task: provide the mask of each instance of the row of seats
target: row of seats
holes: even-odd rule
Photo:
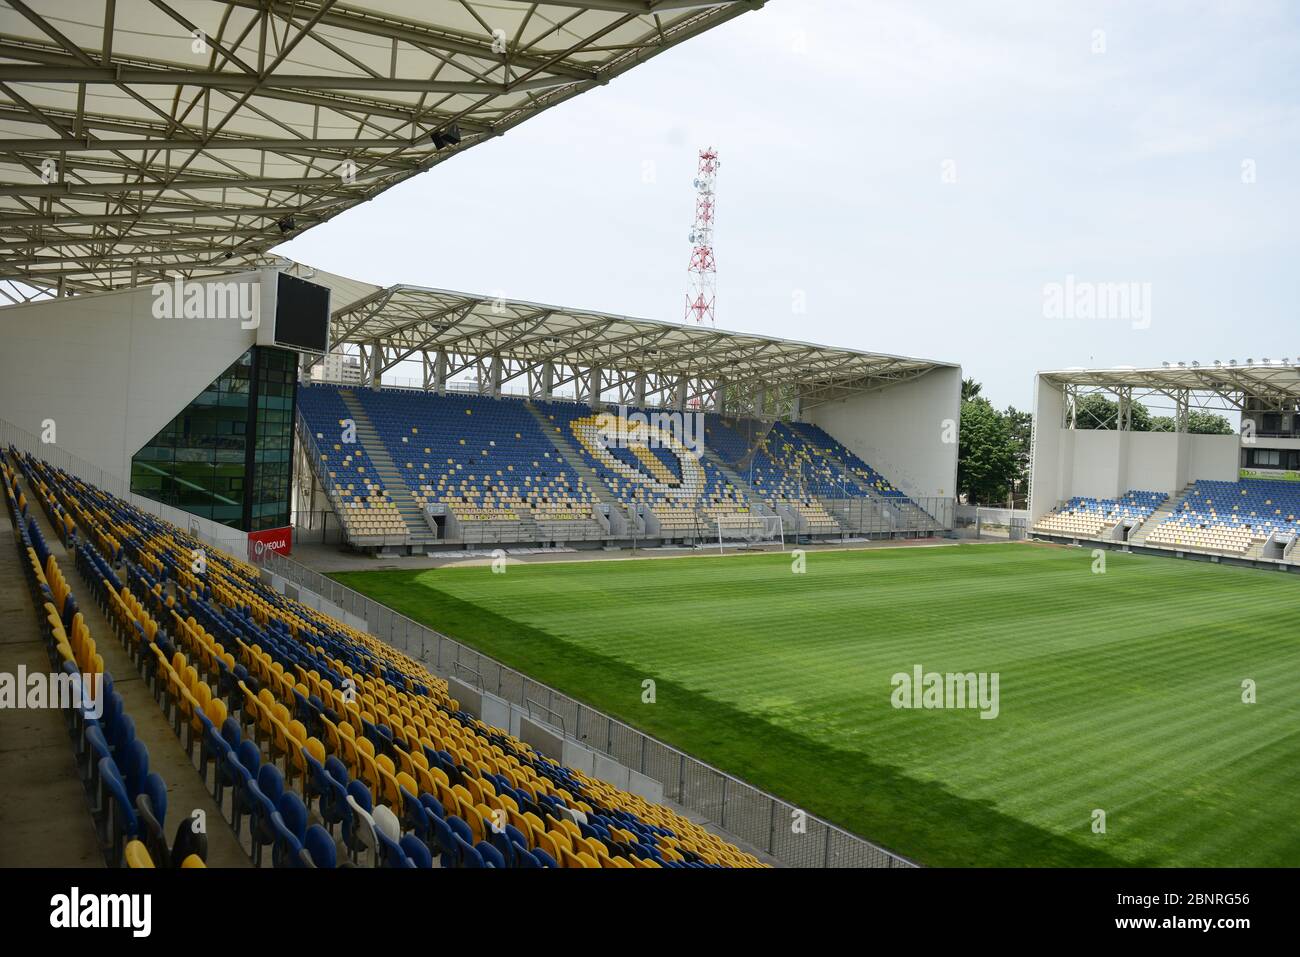
[[[150,770],[150,752],[135,732],[135,724],[104,663],[71,588],[34,519],[28,513],[26,499],[9,464],[0,455],[0,475],[9,516],[36,606],[41,610],[42,629],[52,670],[66,679],[68,689],[78,692],[60,703],[73,741],[77,766],[89,798],[97,836],[109,867],[132,866],[156,858],[164,866],[202,867],[206,851],[206,836],[194,833],[187,820],[180,823],[175,841],[169,845],[163,833],[167,808],[167,786],[159,774]],[[64,545],[75,553],[79,568],[91,547],[78,539],[75,521],[23,460],[16,463]],[[148,851],[144,840],[152,842],[153,854]]]
[[[314,857],[299,801],[330,835],[338,827],[345,854],[392,866],[549,866],[662,867],[754,866],[756,860],[673,812],[543,757],[525,743],[462,712],[443,681],[380,641],[266,587],[252,566],[211,551],[202,573],[192,567],[192,550],[201,546],[185,533],[48,466],[46,472],[67,510],[101,517],[97,535],[111,559],[125,567],[153,621],[174,617],[168,634],[187,659],[178,663],[155,653],[159,675],[169,662],[178,682],[191,666],[205,683],[214,683],[213,699],[181,713],[200,718],[197,739],[256,833],[283,866],[297,866]],[[210,715],[219,697],[228,712],[220,725]]]
[[[298,408],[315,440],[319,460],[316,471],[323,485],[336,504],[336,511],[350,539],[405,536],[408,530],[399,510],[380,480],[377,471],[364,446],[356,437],[355,423],[337,388],[302,385],[297,391]]]
[[[416,393],[404,390],[356,390],[358,398],[418,504],[443,503],[462,521],[518,520],[521,513],[542,520],[590,519],[597,498],[580,476],[567,466],[528,408],[518,400],[467,394]]]
[[[1185,525],[1246,531],[1250,540],[1264,541],[1271,533],[1290,538],[1300,527],[1300,483],[1276,480],[1245,479],[1238,481],[1201,480],[1194,483],[1167,521]]]
[[[1195,520],[1175,519],[1160,523],[1147,537],[1146,544],[1182,548],[1199,551],[1209,551],[1242,556],[1249,550],[1252,542],[1251,531],[1242,527],[1231,527],[1217,524],[1211,525],[1198,524]]]
[[[621,412],[598,412],[586,405],[558,400],[530,403],[519,399],[455,393],[442,396],[397,389],[353,390],[417,504],[441,504],[464,522],[512,522],[527,517],[543,523],[590,519],[600,497],[556,447],[570,443],[616,500],[652,512],[667,536],[686,536],[705,528],[750,526],[753,518],[747,490],[732,485],[715,462],[736,465],[745,459],[745,475],[761,501],[794,509],[811,533],[835,534],[841,528],[817,497],[859,498],[873,495],[906,502],[906,497],[873,468],[818,427],[807,423],[769,424],[756,419],[732,419],[704,413],[703,454],[695,457],[663,429],[630,424]],[[404,528],[389,491],[383,488],[362,442],[343,443],[340,432],[349,415],[338,385],[303,385],[299,390],[299,409],[320,450],[322,480],[345,504],[344,525],[373,533]],[[617,434],[630,441],[610,441]]]
[[[1130,489],[1117,498],[1101,498],[1085,496],[1074,496],[1035,523],[1033,530],[1044,533],[1089,538],[1096,538],[1107,528],[1121,523],[1139,525],[1164,504],[1168,497],[1166,493]]]

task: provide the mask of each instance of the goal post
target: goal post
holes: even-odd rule
[[[720,554],[724,548],[724,540],[740,541],[750,545],[773,543],[780,543],[783,552],[785,548],[784,531],[784,522],[780,515],[765,515],[749,512],[744,521],[738,521],[733,517],[724,523],[723,518],[715,517],[714,522],[717,544]]]

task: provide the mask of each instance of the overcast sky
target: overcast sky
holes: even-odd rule
[[[589,91],[282,246],[277,251],[308,264],[380,284],[404,282],[678,321],[683,319],[697,151],[711,144],[720,152],[717,213],[718,327],[961,363],[997,405],[1028,406],[1037,369],[1300,356],[1300,108],[1300,4],[1234,1],[1221,3],[861,2],[854,0],[769,0],[768,4]],[[1048,284],[1130,283],[1149,296],[1149,311],[1110,319],[1050,318]]]

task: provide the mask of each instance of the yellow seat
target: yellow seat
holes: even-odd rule
[[[154,869],[155,865],[145,845],[139,839],[128,842],[124,850],[124,855],[127,867],[133,869]]]

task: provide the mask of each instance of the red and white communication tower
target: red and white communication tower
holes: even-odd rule
[[[698,324],[715,325],[716,269],[712,238],[715,213],[715,181],[719,163],[717,151],[710,147],[700,151],[698,171],[694,184],[696,192],[695,217],[690,236],[692,250],[688,273],[688,290],[686,298],[686,321],[693,319]]]

